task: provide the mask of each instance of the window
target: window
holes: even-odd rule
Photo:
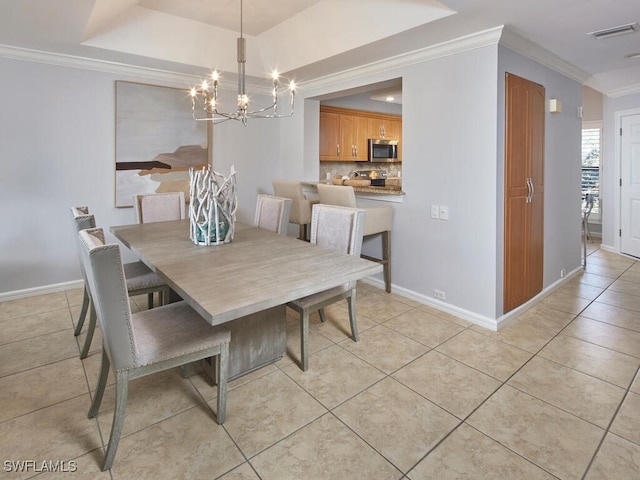
[[[600,165],[601,139],[601,128],[599,124],[588,125],[584,124],[582,131],[582,198],[584,202],[585,194],[589,193],[594,195],[594,206],[589,220],[601,220],[601,214],[599,193]]]

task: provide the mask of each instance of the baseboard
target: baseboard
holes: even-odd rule
[[[579,266],[566,275],[544,289],[534,297],[528,301],[496,319],[492,319],[478,314],[440,301],[401,287],[395,286],[392,287],[393,292],[398,294],[404,297],[453,315],[477,325],[496,331],[503,327],[509,323],[520,314],[532,307],[547,296],[572,279],[582,271],[583,267]],[[362,282],[384,289],[385,286],[383,281],[377,278],[367,277]]]
[[[583,267],[579,266],[566,275],[544,289],[538,294],[523,304],[508,312],[497,319],[497,328],[499,329],[507,325],[521,313],[529,309],[579,274],[579,273],[583,271]]]
[[[67,282],[43,286],[9,292],[0,293],[0,302],[25,298],[34,296],[60,292],[79,288],[83,288],[84,284],[83,280],[78,280]]]
[[[496,320],[490,318],[446,303],[441,301],[415,292],[411,290],[396,286],[392,287],[393,292],[406,298],[434,308],[480,326],[496,331],[498,327]],[[363,282],[377,287],[384,290],[385,286],[384,281],[370,277],[366,277]]]

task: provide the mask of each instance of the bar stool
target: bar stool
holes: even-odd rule
[[[309,236],[308,227],[311,222],[312,205],[318,201],[308,200],[303,193],[301,182],[281,180],[273,180],[274,195],[278,197],[290,198],[292,202],[290,213],[289,223],[291,223],[299,225],[299,238],[303,240],[309,240]]]
[[[382,258],[377,258],[365,255],[361,255],[362,257],[382,264],[385,287],[385,289],[389,294],[391,291],[391,239],[392,217],[393,210],[391,206],[373,207],[358,207],[356,201],[355,193],[353,187],[349,186],[318,184],[317,187],[321,204],[345,206],[355,208],[362,208],[366,213],[363,235],[364,237],[376,235],[380,234],[382,239]]]

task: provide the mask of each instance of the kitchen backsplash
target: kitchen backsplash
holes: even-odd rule
[[[400,177],[402,164],[372,164],[368,162],[320,162],[320,175],[319,182],[327,182],[327,172],[330,178],[337,176],[351,176],[351,173],[357,170],[386,170],[389,177]]]

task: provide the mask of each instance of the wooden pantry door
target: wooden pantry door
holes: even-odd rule
[[[505,122],[505,214],[504,247],[504,281],[503,314],[524,303],[542,290],[543,274],[544,176],[544,141],[545,95],[544,87],[523,78],[506,73],[505,96],[506,115]]]

